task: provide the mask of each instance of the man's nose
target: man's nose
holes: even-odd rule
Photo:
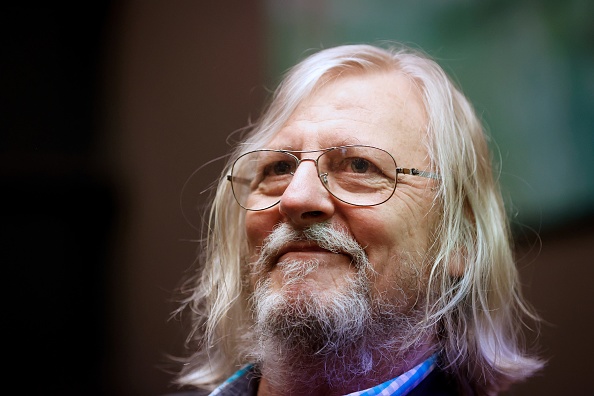
[[[302,159],[294,174],[290,183],[284,192],[280,199],[280,212],[291,220],[295,225],[307,225],[327,220],[333,215],[335,208],[335,203],[333,198],[323,185],[319,178],[315,161],[312,159]]]

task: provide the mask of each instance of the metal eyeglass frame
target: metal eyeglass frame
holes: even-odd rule
[[[331,195],[340,201],[350,205],[365,207],[376,206],[384,203],[392,197],[396,189],[397,180],[391,194],[384,200],[375,204],[355,204],[341,199],[332,192],[327,185],[327,173],[320,173],[318,163],[320,157],[330,151],[338,149],[357,147],[362,147],[380,150],[388,154],[392,159],[396,167],[396,174],[405,174],[438,180],[442,180],[439,174],[414,168],[410,168],[398,167],[395,158],[387,151],[383,149],[369,145],[344,145],[342,146],[335,146],[327,148],[314,150],[295,150],[273,149],[260,149],[247,152],[239,156],[233,163],[231,167],[231,174],[226,176],[227,181],[231,182],[232,191],[236,201],[243,209],[251,211],[260,211],[268,209],[280,203],[280,198],[274,203],[266,207],[259,209],[249,209],[242,205],[237,197],[233,186],[233,182],[249,184],[251,180],[233,176],[233,170],[236,164],[243,156],[258,152],[275,152],[287,154],[295,159],[296,163],[295,171],[302,162],[311,161],[315,163],[317,174],[322,184]],[[316,152],[322,152],[317,158],[310,158],[300,159],[295,154],[315,153]]]

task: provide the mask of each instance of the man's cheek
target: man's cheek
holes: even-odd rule
[[[259,217],[254,217],[260,213],[251,213],[251,215],[246,217],[246,231],[249,253],[257,259],[264,240],[272,231],[272,226],[268,225],[270,223],[265,220],[265,216],[261,213]]]
[[[359,245],[363,247],[366,251],[388,245],[392,245],[396,243],[396,238],[397,234],[402,232],[401,225],[396,222],[366,222],[368,223],[363,223],[352,228],[352,234]]]

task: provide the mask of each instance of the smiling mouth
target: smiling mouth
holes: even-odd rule
[[[351,263],[353,261],[353,257],[346,252],[338,251],[332,251],[321,247],[314,243],[304,243],[290,244],[280,249],[271,262],[270,270],[276,266],[280,262],[286,259],[297,259],[308,260],[316,257],[321,258],[325,255],[342,255],[348,258]]]

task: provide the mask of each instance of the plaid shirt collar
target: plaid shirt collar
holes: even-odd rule
[[[433,371],[436,365],[436,353],[423,362],[397,377],[389,380],[383,383],[368,389],[351,393],[345,396],[403,396],[408,393]]]
[[[351,393],[344,396],[403,396],[407,394],[432,372],[436,365],[436,358],[436,354],[401,375],[376,386],[364,390]],[[239,370],[212,392],[209,396],[213,396],[218,395],[222,396],[227,395],[250,395],[254,393],[256,389],[254,386],[254,368],[253,364],[248,364]]]

